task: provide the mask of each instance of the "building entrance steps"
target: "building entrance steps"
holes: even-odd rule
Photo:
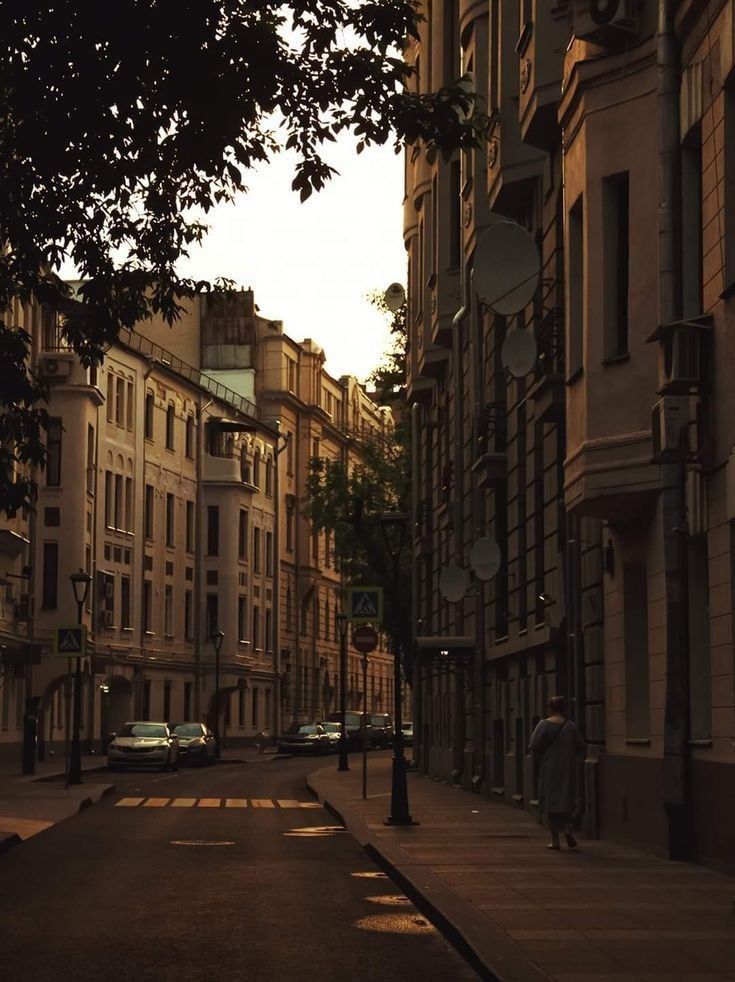
[[[508,982],[648,982],[668,980],[719,982],[735,980],[735,880],[696,864],[671,862],[606,840],[580,840],[579,850],[547,851],[548,832],[526,812],[410,772],[408,780],[410,811],[418,825],[406,828],[384,825],[390,803],[391,759],[382,755],[368,761],[368,799],[361,798],[361,768],[355,760],[349,772],[338,772],[334,763],[309,775],[308,784],[314,794],[343,821],[354,837],[451,939],[463,946],[483,968],[483,977]]]

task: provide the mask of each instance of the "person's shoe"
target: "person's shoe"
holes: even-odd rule
[[[568,848],[572,849],[577,848],[578,844],[573,834],[571,833],[566,833],[565,837]]]
[[[560,849],[560,844],[558,838],[555,838],[547,845],[547,849],[559,851]]]

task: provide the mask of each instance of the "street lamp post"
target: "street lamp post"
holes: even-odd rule
[[[348,617],[344,611],[339,611],[336,616],[340,638],[340,711],[341,729],[339,743],[339,752],[338,771],[349,771],[349,766],[347,748],[346,719],[346,685],[347,663],[347,635]]]
[[[399,579],[399,561],[405,540],[407,517],[401,513],[387,513],[380,516],[381,529],[392,564],[391,604],[392,618],[391,644],[394,661],[394,729],[392,766],[391,811],[386,823],[393,825],[415,825],[410,815],[409,808],[403,733],[402,728],[402,686],[400,656],[400,646],[397,639],[397,628],[399,621],[400,588]]]
[[[219,727],[220,705],[220,653],[225,634],[221,630],[213,633],[211,639],[215,653],[215,697],[214,730],[216,753],[216,757],[220,759],[220,740]]]
[[[73,713],[73,724],[68,781],[70,785],[82,784],[80,732],[81,718],[81,696],[82,676],[81,663],[82,659],[78,656],[76,663],[74,682]],[[77,606],[77,624],[81,626],[83,621],[83,609],[87,599],[92,578],[86,571],[81,569],[70,576]]]

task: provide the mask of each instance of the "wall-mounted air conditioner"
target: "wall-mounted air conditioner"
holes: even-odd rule
[[[48,381],[62,381],[66,380],[70,377],[72,369],[72,363],[70,359],[53,356],[44,356],[39,359],[39,374],[42,379]]]
[[[575,37],[601,45],[614,45],[638,33],[638,22],[639,0],[575,0],[573,11],[573,29]]]
[[[652,435],[654,456],[686,449],[686,429],[690,420],[690,399],[683,396],[664,396],[652,408]]]

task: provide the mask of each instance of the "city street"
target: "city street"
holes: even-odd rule
[[[264,759],[255,763],[222,765],[207,769],[182,769],[177,773],[127,773],[114,775],[117,794],[0,856],[3,982],[59,980],[291,980],[470,980],[478,976],[369,860],[355,842],[307,792],[304,777],[320,765],[312,759]]]

